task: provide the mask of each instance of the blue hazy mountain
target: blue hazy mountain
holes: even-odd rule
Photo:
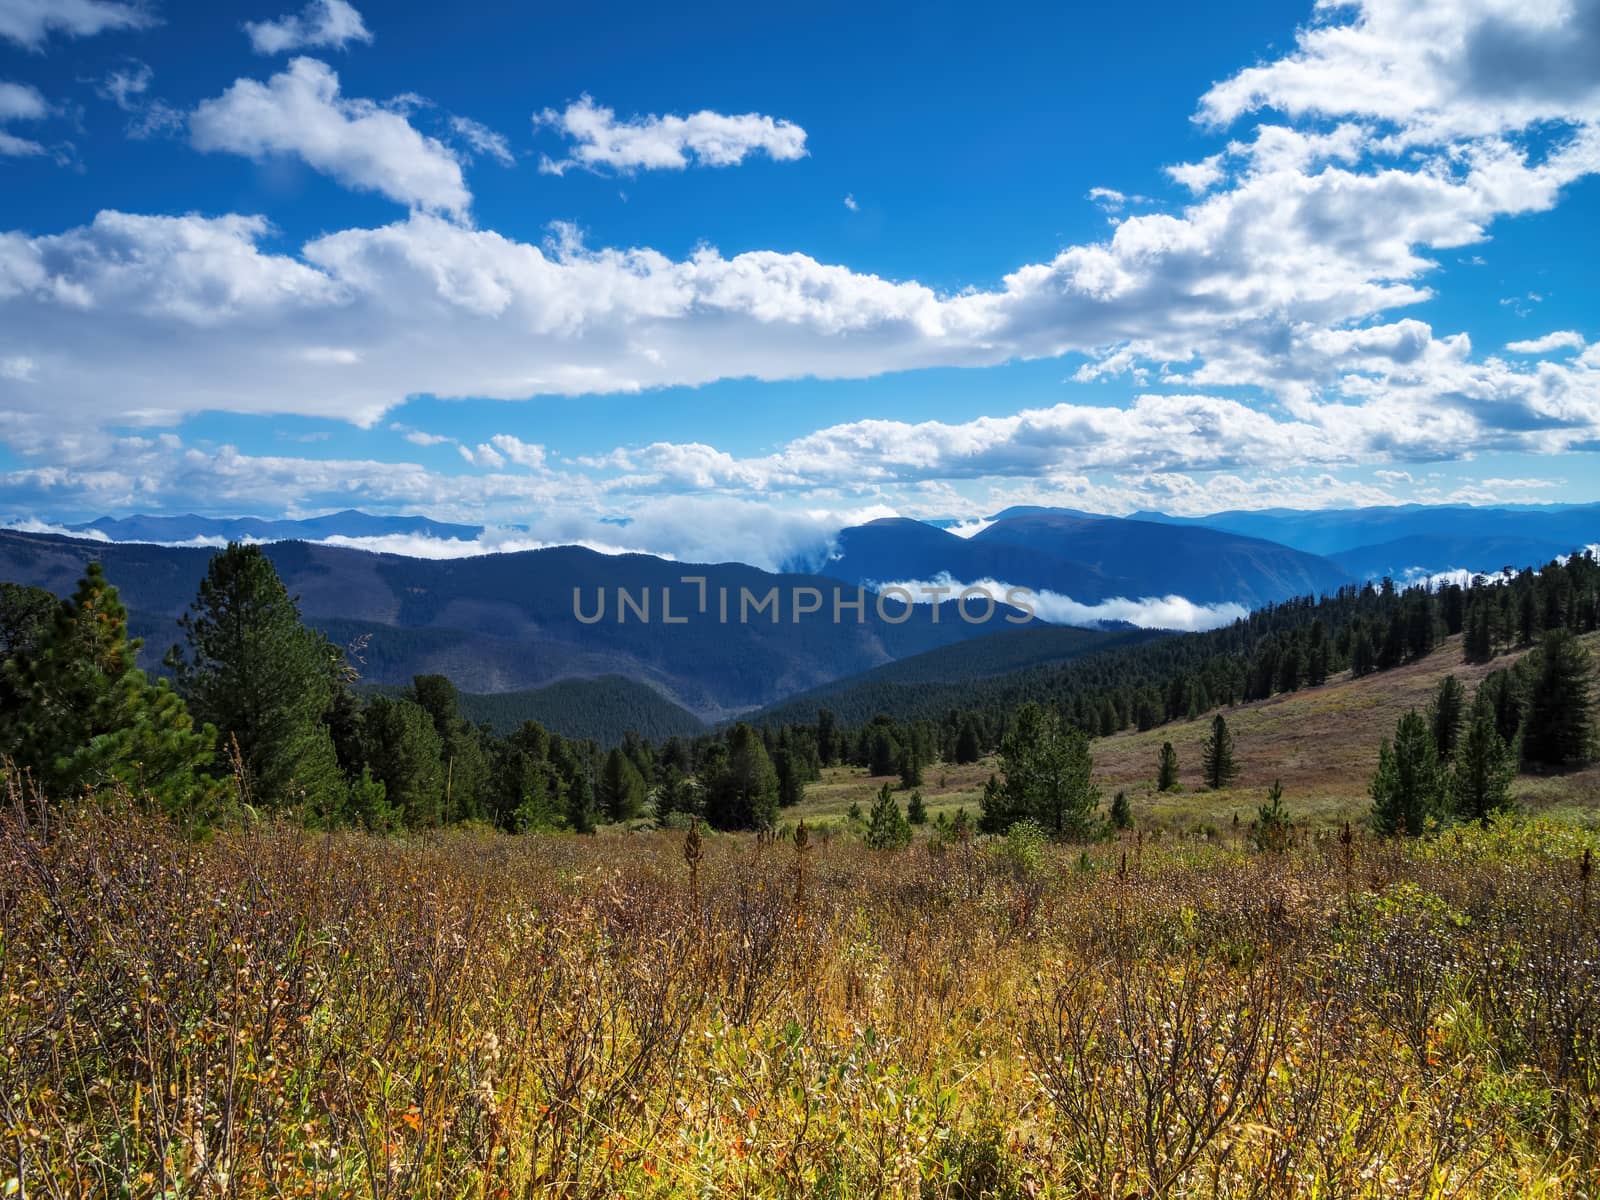
[[[1269,539],[1311,553],[1327,556],[1357,579],[1417,572],[1433,573],[1450,569],[1493,571],[1509,564],[1527,565],[1600,541],[1600,504],[1578,505],[1472,507],[1411,505],[1322,511],[1274,510],[1223,512],[1200,518],[1176,518],[1157,513],[1137,513],[1135,519],[1189,528],[1207,528]]]
[[[102,517],[86,523],[69,526],[74,532],[98,532],[117,542],[137,541],[182,543],[198,539],[317,540],[332,537],[373,537],[391,535],[418,535],[446,539],[474,540],[484,531],[481,526],[445,523],[418,516],[379,516],[356,510],[347,510],[299,520],[249,517],[225,518],[204,517],[193,514],[171,516],[137,515],[121,518]]]
[[[967,539],[915,520],[885,519],[841,531],[836,557],[824,566],[826,572],[852,581],[879,582],[932,579],[945,574],[960,582],[993,579],[1018,586],[1061,593],[1088,605],[1110,598],[1180,595],[1197,604],[1238,603],[1250,608],[1295,596],[1330,591],[1351,581],[1344,569],[1322,557],[1256,537],[1198,526],[1088,515],[1070,510],[1028,507],[1005,510],[987,527]]]

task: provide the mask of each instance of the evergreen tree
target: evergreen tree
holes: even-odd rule
[[[369,703],[362,716],[364,757],[372,776],[384,785],[386,806],[396,820],[411,828],[434,827],[442,822],[444,802],[444,771],[442,761],[442,742],[427,711],[412,701],[379,696]]]
[[[974,717],[968,716],[962,722],[955,746],[955,763],[964,765],[978,762],[982,755],[981,743],[978,728]]]
[[[580,772],[569,787],[566,814],[568,825],[576,833],[591,834],[595,832],[599,819],[593,782],[587,770]]]
[[[1455,813],[1460,819],[1486,821],[1492,813],[1511,810],[1510,786],[1516,770],[1516,754],[1501,737],[1497,729],[1492,707],[1487,697],[1480,694],[1475,701],[1456,755],[1450,780],[1450,798]]]
[[[1388,835],[1402,832],[1413,837],[1422,834],[1430,821],[1440,816],[1443,810],[1443,780],[1438,765],[1434,735],[1425,719],[1413,709],[1398,720],[1393,743],[1385,740],[1380,748],[1379,767],[1368,789],[1373,801],[1371,819],[1376,832]]]
[[[633,820],[642,815],[646,796],[646,784],[636,766],[622,750],[614,747],[607,755],[600,779],[597,800],[607,820],[613,822],[623,822]]]
[[[869,750],[869,772],[875,776],[888,776],[898,773],[900,762],[900,747],[893,735],[888,724],[880,723],[875,725],[870,735]]]
[[[902,788],[912,789],[922,786],[922,764],[914,749],[909,745],[902,748],[899,764],[899,772]]]
[[[1466,622],[1463,644],[1463,655],[1466,662],[1473,663],[1489,662],[1493,655],[1493,643],[1491,606],[1487,601],[1473,604]]]
[[[717,829],[767,829],[775,825],[778,811],[778,778],[760,735],[746,723],[739,723],[728,736],[727,760],[715,774],[706,780],[706,818]]]
[[[1252,839],[1257,850],[1269,853],[1281,853],[1288,848],[1292,834],[1292,823],[1288,812],[1282,802],[1281,780],[1275,780],[1269,792],[1267,802],[1258,807],[1258,816],[1252,827]]]
[[[346,788],[329,730],[324,721],[340,678],[341,656],[324,637],[302,626],[295,604],[260,547],[232,544],[212,558],[194,604],[179,622],[188,640],[189,653],[174,645],[166,660],[194,716],[217,727],[222,755],[226,760],[236,742],[246,795],[252,802],[270,807],[304,803],[314,812],[328,812],[344,803]],[[395,787],[387,780],[392,804]]]
[[[43,589],[9,582],[0,582],[0,667],[9,659],[31,657],[51,628],[60,603],[53,594]],[[6,672],[0,668],[0,723],[15,709],[21,698],[10,685]]]
[[[431,674],[414,676],[410,697],[428,712],[441,741],[441,753],[446,781],[443,819],[446,824],[464,819],[488,817],[490,811],[485,801],[489,783],[490,762],[476,729],[460,715],[458,691],[444,675]]]
[[[1394,611],[1377,652],[1377,670],[1388,670],[1400,665],[1404,660],[1407,638],[1407,623],[1401,610],[1397,607]]]
[[[822,766],[831,766],[840,759],[840,739],[834,714],[829,709],[821,709],[818,713],[816,729],[816,739],[819,761]]]
[[[350,781],[347,799],[340,817],[343,821],[357,823],[370,830],[385,831],[391,828],[396,816],[387,803],[387,790],[382,780],[373,775],[370,767],[363,765],[359,775]]]
[[[1324,622],[1319,616],[1312,623],[1309,635],[1309,648],[1307,654],[1307,682],[1312,686],[1320,686],[1326,682],[1330,669],[1331,651]]]
[[[1377,669],[1377,659],[1372,640],[1364,624],[1357,629],[1352,638],[1350,656],[1352,677],[1359,678],[1371,674]]]
[[[1158,791],[1165,792],[1172,790],[1179,783],[1179,763],[1177,754],[1171,742],[1167,741],[1162,744],[1158,762]]]
[[[1115,794],[1109,809],[1109,820],[1113,829],[1120,830],[1131,828],[1133,823],[1130,803],[1124,791],[1119,790]]]
[[[927,822],[927,810],[922,794],[919,790],[914,790],[908,802],[906,813],[908,822],[912,825],[921,825]]]
[[[1465,689],[1452,673],[1443,679],[1429,705],[1428,719],[1434,735],[1437,754],[1441,762],[1448,762],[1453,755],[1465,715],[1466,703]]]
[[[803,798],[806,779],[805,764],[792,749],[781,748],[771,757],[778,780],[778,803],[780,808],[791,807],[800,803]]]
[[[1235,759],[1232,735],[1222,714],[1218,713],[1213,720],[1211,733],[1204,744],[1202,763],[1204,780],[1212,790],[1221,790],[1237,775],[1238,769]]]
[[[697,817],[701,815],[699,800],[693,780],[684,774],[675,766],[667,766],[663,772],[655,794],[655,807],[658,824],[666,825],[674,815]]]
[[[889,786],[886,782],[881,788],[871,810],[865,840],[867,847],[876,850],[895,850],[903,848],[911,841],[912,831]]]
[[[1592,756],[1594,741],[1592,690],[1595,672],[1588,651],[1569,629],[1553,629],[1545,634],[1536,652],[1530,656],[1529,668],[1531,673],[1526,693],[1527,718],[1523,727],[1522,750],[1525,760],[1547,766],[1560,767],[1586,764]]]
[[[204,822],[223,797],[223,788],[202,773],[212,756],[215,731],[207,726],[197,730],[184,703],[163,680],[152,685],[135,664],[140,641],[128,639],[126,611],[98,563],[91,563],[71,600],[56,607],[48,631],[29,630],[30,648],[23,644],[5,664],[4,675],[16,705],[0,716],[0,738],[18,767],[28,772],[49,798],[62,800],[86,791],[121,784],[167,813]]]
[[[1003,832],[1018,820],[1031,819],[1056,837],[1083,837],[1089,833],[1091,818],[1100,798],[1092,782],[1092,763],[1087,735],[1079,728],[1064,728],[1055,712],[1030,702],[1020,707],[1002,743],[1000,755],[1003,781],[992,793],[986,790],[982,823],[985,831]]]

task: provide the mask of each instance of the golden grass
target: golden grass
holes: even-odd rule
[[[1278,858],[1172,836],[1057,849],[1018,839],[871,853],[849,838],[817,838],[805,852],[740,836],[707,836],[692,889],[681,835],[522,838],[455,832],[409,842],[261,824],[193,844],[130,810],[44,813],[16,802],[0,818],[0,1192],[42,1196],[709,1197],[1590,1196],[1600,1167],[1600,927],[1580,865],[1596,836],[1560,825],[1505,825],[1411,846],[1317,838]]]

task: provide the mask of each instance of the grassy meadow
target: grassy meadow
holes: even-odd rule
[[[1286,802],[1297,824],[1308,830],[1364,821],[1370,805],[1367,788],[1378,762],[1379,746],[1408,708],[1424,711],[1445,675],[1455,674],[1470,694],[1485,675],[1515,662],[1524,652],[1513,651],[1484,664],[1463,663],[1458,634],[1425,658],[1358,679],[1343,671],[1323,685],[1223,709],[1234,738],[1239,775],[1224,791],[1210,791],[1201,781],[1202,747],[1209,734],[1211,713],[1140,732],[1129,730],[1092,741],[1095,777],[1102,794],[1102,810],[1118,789],[1127,792],[1138,827],[1171,831],[1230,830],[1235,816],[1247,826],[1275,780],[1282,780]],[[1520,774],[1512,787],[1517,803],[1529,812],[1582,821],[1600,814],[1600,765],[1557,774]],[[785,820],[842,821],[853,803],[865,813],[884,782],[900,790],[898,777],[871,777],[863,767],[827,767],[821,781],[808,786],[803,804],[785,812]],[[971,765],[936,764],[926,769],[921,789],[931,817],[963,807],[976,817],[986,779],[999,768],[993,758]],[[1157,760],[1163,741],[1172,741],[1181,763],[1180,787],[1164,794],[1156,790]],[[1579,639],[1592,653],[1600,651],[1600,634]]]
[[[693,863],[685,834],[607,832],[593,838],[441,832],[406,840],[263,823],[195,842],[115,804],[61,814],[13,798],[0,827],[0,1191],[29,1196],[680,1197],[1593,1196],[1600,1171],[1600,921],[1591,864],[1598,837],[1569,823],[1514,821],[1408,844],[1307,833],[1283,856],[1248,853],[1240,839],[1142,833],[1084,848],[1013,839],[917,842],[904,852],[873,852],[843,835],[796,842],[707,834]]]

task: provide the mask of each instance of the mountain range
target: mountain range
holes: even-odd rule
[[[404,685],[417,673],[445,673],[465,692],[491,693],[543,687],[561,680],[617,675],[645,684],[702,720],[718,720],[844,676],[1000,628],[1017,611],[998,606],[989,625],[962,620],[955,601],[907,608],[890,599],[882,611],[869,594],[859,615],[843,607],[835,623],[832,598],[855,602],[857,589],[820,576],[770,573],[740,564],[688,565],[643,555],[606,555],[576,546],[432,561],[292,540],[264,547],[307,620],[351,652],[367,682]],[[71,593],[89,561],[98,560],[128,606],[132,631],[147,640],[144,666],[153,667],[178,636],[176,620],[193,600],[212,549],[104,542],[0,530],[0,579],[39,586],[63,596]],[[794,598],[813,588],[823,599],[821,611],[796,617]],[[621,611],[618,588],[648,607],[649,620],[636,607]],[[682,582],[685,576],[705,578],[706,610],[700,611],[700,584]],[[778,608],[753,608],[775,590]]]
[[[815,704],[849,681],[874,690],[940,686],[1071,658],[1128,628],[1113,620],[1093,621],[1095,607],[1120,598],[1181,596],[1192,604],[1251,608],[1380,576],[1526,566],[1600,540],[1600,505],[1514,508],[1406,507],[1318,512],[1271,510],[1179,519],[1152,512],[1121,519],[1053,508],[1008,508],[967,538],[931,523],[893,517],[843,529],[820,572],[776,574],[738,563],[694,566],[641,554],[608,555],[573,546],[426,560],[317,543],[327,538],[401,535],[472,542],[483,530],[414,516],[376,516],[352,510],[301,520],[149,516],[103,518],[74,528],[83,538],[0,530],[0,578],[70,594],[88,561],[98,558],[130,607],[133,631],[147,639],[147,667],[177,638],[176,620],[192,600],[213,550],[183,542],[260,539],[309,622],[352,650],[368,683],[395,688],[428,671],[449,675],[494,724],[584,712],[609,731],[629,717],[658,730],[681,730],[784,703]],[[848,608],[838,624],[828,610],[794,619],[791,600],[799,588],[846,595],[896,584],[985,580],[1071,597],[1098,631],[1008,625],[1003,611],[981,626],[961,619],[955,601],[880,613],[870,597],[859,622]],[[763,610],[739,621],[739,595],[762,597],[776,587],[783,598],[779,621]],[[618,612],[618,589],[655,598],[654,621]],[[587,616],[603,594],[611,600],[602,620],[586,622],[574,611],[574,589]],[[684,576],[705,576],[709,605],[700,612],[698,586],[681,582]],[[718,619],[716,596],[731,596],[730,621]],[[660,610],[662,590],[671,592],[671,624]]]

